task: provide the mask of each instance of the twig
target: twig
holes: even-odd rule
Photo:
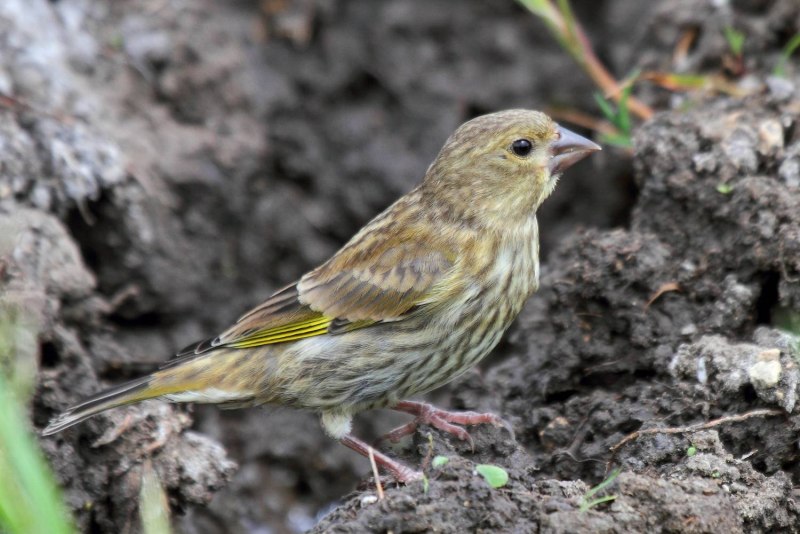
[[[430,431],[427,434],[428,445],[426,453],[421,463],[422,470],[425,471],[427,470],[433,457],[434,448],[433,445],[433,435]]]
[[[377,466],[374,455],[374,450],[372,447],[368,447],[368,455],[372,469],[375,482],[376,486],[377,495],[379,500],[384,500],[384,493]]]
[[[624,445],[631,441],[635,440],[644,435],[659,434],[674,434],[695,432],[701,430],[705,430],[728,423],[740,422],[755,417],[764,417],[786,415],[785,411],[777,409],[757,409],[746,413],[721,417],[710,421],[681,427],[653,428],[635,431],[629,434],[616,444],[610,447],[611,456],[607,463],[607,471],[608,471],[618,452]]]
[[[664,293],[671,292],[680,291],[681,289],[680,285],[676,282],[670,282],[664,284],[660,286],[647,302],[644,307],[646,311],[658,298],[660,298]]]
[[[697,39],[699,32],[696,27],[690,27],[683,32],[679,38],[672,55],[672,65],[675,67],[680,68],[685,61],[688,55],[690,50]]]

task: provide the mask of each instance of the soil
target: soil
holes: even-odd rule
[[[424,465],[428,481],[401,486],[384,479],[385,499],[379,500],[368,462],[325,437],[314,415],[274,408],[228,411],[151,402],[110,412],[41,442],[81,532],[135,532],[142,465],[149,457],[167,489],[177,531],[190,533],[233,532],[797,532],[798,528],[800,344],[787,330],[800,311],[800,74],[796,59],[788,62],[785,78],[771,75],[784,47],[800,29],[800,8],[794,0],[608,0],[572,2],[600,56],[620,78],[636,69],[722,74],[744,94],[714,91],[671,92],[652,84],[637,85],[637,95],[662,112],[636,128],[633,153],[610,147],[570,171],[540,212],[543,258],[541,288],[484,366],[430,396],[439,406],[497,412],[512,423],[516,436],[492,427],[472,428],[475,448],[426,427],[391,450],[412,465]],[[596,112],[593,85],[535,18],[511,1],[278,1],[145,0],[134,2],[5,0],[0,5],[0,278],[4,308],[22,313],[31,335],[19,342],[16,366],[36,380],[30,418],[37,429],[68,404],[105,386],[152,371],[180,347],[218,331],[250,306],[327,257],[367,220],[416,183],[452,129],[476,114],[513,107]],[[369,439],[405,419],[381,410],[360,416],[356,432]],[[478,464],[501,465],[511,476],[507,485],[494,489],[475,471]],[[723,32],[731,26],[746,34],[742,59],[733,58]],[[687,32],[696,36],[684,54],[675,50]],[[596,495],[589,489],[618,472]],[[434,455],[449,459],[432,468]]]

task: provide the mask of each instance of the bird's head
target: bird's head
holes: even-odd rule
[[[452,202],[456,213],[460,213],[469,218],[500,223],[531,217],[544,199],[551,194],[561,173],[567,168],[600,148],[598,145],[560,126],[543,112],[515,109],[481,116],[464,123],[447,141],[427,173],[422,187],[440,202]]]

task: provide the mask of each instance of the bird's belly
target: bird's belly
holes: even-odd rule
[[[323,411],[340,410],[351,412],[390,405],[406,398],[432,390],[458,377],[475,365],[497,345],[504,332],[520,311],[530,293],[535,290],[538,281],[533,253],[504,257],[499,254],[488,284],[475,284],[461,292],[456,300],[444,308],[425,310],[396,322],[389,322],[333,336],[320,336],[299,341],[285,354],[285,363],[278,366],[285,394],[280,395],[280,403]]]
[[[507,327],[517,314],[511,306],[499,304],[490,308],[474,301],[467,309],[462,309],[456,320],[433,320],[425,315],[355,331],[338,336],[323,336],[309,339],[293,359],[293,376],[289,389],[292,398],[282,398],[280,402],[317,410],[343,410],[352,412],[391,405],[406,398],[432,390],[458,377],[478,363],[498,343]]]

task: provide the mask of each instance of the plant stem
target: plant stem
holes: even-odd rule
[[[557,7],[552,0],[519,0],[521,4],[543,20],[545,24],[554,36],[585,71],[606,96],[618,102],[622,95],[622,88],[597,57],[585,32],[577,19],[573,16],[568,4],[565,0],[561,0],[561,8]],[[628,109],[642,119],[647,120],[654,114],[653,109],[630,95],[627,102]]]

